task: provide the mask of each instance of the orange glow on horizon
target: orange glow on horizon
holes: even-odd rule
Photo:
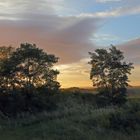
[[[75,71],[77,70],[70,70],[72,69],[70,68],[75,66],[75,64],[70,64],[71,66],[66,65],[63,67],[67,67],[69,68],[68,70],[62,69],[61,65],[59,68],[59,66],[57,67],[58,71],[60,67],[60,76],[59,74],[58,78],[59,83],[60,81],[61,87],[62,88],[78,87],[81,88],[93,88],[92,83],[92,82],[89,77],[89,73],[79,73]],[[130,82],[129,83],[130,86],[140,86],[140,76],[139,74],[140,70],[140,66],[134,66],[135,68],[136,69],[132,70],[132,74],[129,77]],[[85,71],[86,66],[83,66],[81,70],[81,71]],[[87,67],[88,71],[89,71],[89,69],[91,68]],[[81,65],[80,62],[79,65]]]

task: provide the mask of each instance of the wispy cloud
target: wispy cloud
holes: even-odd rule
[[[132,75],[130,75],[129,79],[130,77],[130,85],[132,85],[139,86],[140,84],[140,73],[139,75],[140,71],[140,65],[135,65],[134,69],[132,71]]]
[[[79,17],[83,17],[98,18],[105,18],[116,17],[130,15],[140,14],[140,5],[136,6],[134,6],[130,7],[132,6],[126,7],[120,7],[112,10],[108,10],[100,12],[90,13],[82,13],[79,15],[76,16]]]
[[[134,63],[136,65],[140,65],[140,60],[139,62],[140,58],[140,37],[136,39],[133,39],[118,46],[125,52],[125,54],[126,58],[130,61]]]
[[[26,16],[25,20],[16,21],[2,20],[0,23],[0,29],[3,34],[0,39],[0,45],[10,45],[16,46],[23,42],[27,42],[36,43],[38,46],[43,48],[49,52],[55,53],[56,55],[61,56],[60,62],[62,63],[71,62],[79,60],[84,57],[87,56],[88,51],[92,50],[95,46],[89,40],[90,37],[97,29],[98,20],[96,19],[85,18],[85,19],[74,18],[60,17],[53,15],[54,16],[47,15],[43,16],[35,14],[37,15],[33,16],[35,15]]]
[[[114,2],[119,2],[123,0],[96,0],[96,2],[101,3]]]
[[[117,44],[119,42],[124,42],[124,40],[118,36],[111,34],[107,34],[103,33],[105,34],[101,33],[103,34],[99,33],[95,33],[90,39],[90,41],[94,43],[99,46],[104,47],[105,47],[111,44]]]
[[[92,83],[90,79],[90,65],[88,63],[89,59],[80,59],[82,60],[72,63],[68,64],[58,65],[56,68],[60,70],[61,73],[60,74],[58,77],[58,79],[63,86],[64,87],[71,87],[69,86],[74,87],[92,87]]]

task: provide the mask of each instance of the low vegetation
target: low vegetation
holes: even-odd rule
[[[49,100],[53,103],[55,103],[55,107],[54,109],[35,114],[25,113],[19,114],[16,118],[11,118],[1,115],[0,124],[0,131],[1,139],[6,140],[47,140],[45,139],[54,140],[85,140],[83,139],[90,140],[113,140],[111,139],[118,140],[122,139],[125,140],[140,140],[140,105],[139,100],[130,100],[121,107],[111,105],[107,106],[101,106],[100,102],[95,95],[91,94],[73,93],[64,93],[55,95],[49,97]]]

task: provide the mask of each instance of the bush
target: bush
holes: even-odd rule
[[[137,128],[138,126],[139,128],[140,122],[140,104],[138,103],[128,103],[126,104],[121,108],[117,110],[109,115],[110,127],[111,128],[115,130],[124,130],[128,132],[130,132],[132,130],[136,130]]]
[[[57,106],[56,105],[51,99],[50,97],[42,94],[31,94],[20,93],[16,94],[1,94],[0,97],[0,111],[6,116],[11,117],[15,117],[19,114],[25,112],[26,114],[26,112],[34,114],[40,112],[47,110],[45,111],[51,111],[55,109],[56,109]]]

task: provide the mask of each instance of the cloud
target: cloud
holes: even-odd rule
[[[92,87],[92,83],[90,79],[90,65],[88,63],[89,59],[80,59],[82,60],[69,64],[58,65],[56,68],[60,70],[60,75],[58,76],[58,80],[62,85],[62,87],[88,87]]]
[[[79,10],[76,10],[78,6],[74,5],[78,3],[73,0],[66,0],[68,1],[60,0],[29,0],[11,0],[1,0],[0,3],[1,8],[0,9],[0,19],[8,19],[15,20],[25,18],[24,15],[31,14],[38,14],[64,16],[86,17],[95,18],[102,18],[117,17],[126,15],[130,15],[139,14],[140,12],[140,4],[139,0],[129,0],[97,0],[93,2],[94,1],[88,1],[87,3],[94,6],[94,5],[98,5],[96,6],[99,7],[98,3],[109,3],[108,5],[110,5],[107,8],[99,9],[101,11],[96,11],[92,13],[88,12],[85,10],[83,10],[88,8],[86,3],[82,0],[81,0],[78,2],[80,7]],[[115,6],[112,5],[114,4],[109,4],[112,3],[117,3],[115,2],[119,2],[119,4]],[[110,9],[111,6],[114,9]],[[83,4],[86,6],[82,7]]]
[[[19,15],[17,14],[28,13],[42,13],[42,12],[50,14],[54,13],[54,9],[58,10],[57,9],[58,5],[60,6],[62,2],[62,0],[55,0],[55,2],[54,4],[54,0],[50,1],[51,0],[29,0],[31,1],[27,0],[1,0],[0,2],[1,10],[0,8],[0,13],[6,13],[15,14]]]
[[[71,5],[69,8],[69,4],[66,4],[72,2],[69,0],[66,1],[62,0],[11,0],[1,0],[0,3],[0,13],[3,14],[8,14],[10,13],[10,15],[15,17],[16,16],[21,18],[23,14],[24,17],[24,14],[42,14],[47,15],[45,14],[54,15],[67,15],[69,12],[70,14],[74,11],[78,11],[76,10],[75,10],[74,6],[72,7]],[[0,14],[0,18],[9,19],[9,15],[8,17],[5,15],[5,17],[1,17],[1,15]]]
[[[24,0],[12,0],[14,1],[6,0],[1,0],[0,3],[1,7],[0,12],[0,30],[2,33],[0,40],[0,45],[8,45],[17,46],[21,43],[28,42],[37,44],[37,46],[42,48],[49,52],[49,53],[53,53],[60,57],[60,63],[68,63],[80,60],[82,58],[87,56],[89,51],[93,49],[95,45],[90,41],[90,37],[96,32],[99,20],[96,18],[90,18],[86,17],[78,18],[73,16],[69,17],[65,16],[61,16],[56,12],[59,10],[66,9],[64,0],[36,0],[32,1]]]
[[[126,57],[127,62],[132,62],[134,65],[134,69],[132,71],[132,75],[129,76],[130,81],[130,85],[132,85],[139,86],[140,84],[140,73],[139,75],[140,69],[140,60],[139,62],[140,58],[140,38],[136,38],[138,39],[133,39],[126,42],[122,44],[118,45],[119,49],[121,49],[124,53],[125,59]]]
[[[123,52],[124,50],[124,53],[126,57],[129,61],[134,63],[136,65],[140,65],[140,60],[139,62],[140,58],[140,38],[136,38],[138,39],[131,40],[118,46],[119,47],[120,47]]]
[[[50,53],[54,53],[61,58],[60,61],[62,63],[69,63],[75,61],[77,61],[86,56],[87,56],[89,51],[93,49],[94,45],[90,40],[90,36],[96,32],[98,23],[98,20],[93,18],[85,18],[65,17],[61,17],[54,15],[29,15],[29,14],[24,16],[24,19],[20,20],[14,20],[16,21],[10,20],[1,20],[0,23],[0,29],[2,33],[2,35],[0,39],[0,45],[11,45],[16,46],[23,42],[35,43],[40,47],[44,49]]]
[[[119,2],[123,0],[96,0],[96,2],[101,3],[114,2]]]
[[[93,35],[93,38],[92,36],[90,40],[96,44],[98,46],[106,47],[107,46],[110,44],[117,44],[115,43],[119,42],[123,40],[118,36],[111,34],[96,33]]]
[[[76,16],[79,17],[87,17],[94,18],[92,17],[97,18],[107,18],[116,17],[129,15],[133,15],[140,14],[140,5],[136,6],[132,6],[122,7],[118,7],[112,10],[108,10],[100,12],[88,13],[82,13]]]
[[[78,8],[74,0],[66,0],[68,1],[60,0],[10,0],[0,0],[0,29],[1,33],[0,42],[0,46],[7,45],[7,46],[11,45],[17,47],[21,43],[27,42],[30,43],[35,43],[39,47],[45,49],[48,53],[52,53],[59,57],[60,57],[60,62],[57,66],[61,73],[59,79],[63,86],[87,86],[92,85],[89,79],[89,75],[90,67],[87,63],[87,60],[82,58],[88,58],[88,52],[93,50],[98,47],[95,43],[97,43],[90,39],[94,36],[94,40],[109,40],[110,36],[106,34],[100,35],[102,36],[97,36],[97,31],[101,22],[102,21],[107,18],[118,17],[128,15],[134,15],[140,13],[140,8],[138,0],[123,0],[129,4],[124,5],[126,6],[119,4],[123,1],[118,2],[120,7],[116,6],[111,9],[107,8],[103,9],[98,8],[101,11],[89,12],[93,10],[88,9],[88,13],[85,9],[88,7],[81,8],[80,6],[85,3],[83,0],[78,1]],[[140,64],[139,59],[140,61],[140,49],[139,45],[140,43],[140,39],[136,39],[120,45],[119,46],[125,53],[125,54],[132,63],[134,61],[137,66]],[[112,4],[113,0],[102,0],[98,0],[100,6],[101,3]],[[119,39],[114,36],[111,40],[115,40]],[[95,1],[91,2],[94,7]],[[115,2],[119,0],[114,0]],[[135,71],[138,72],[139,69]]]
[[[132,71],[132,76],[131,74],[129,78],[130,80],[130,85],[132,85],[139,86],[140,84],[140,73],[139,75],[140,71],[140,65],[135,65],[134,69]]]

